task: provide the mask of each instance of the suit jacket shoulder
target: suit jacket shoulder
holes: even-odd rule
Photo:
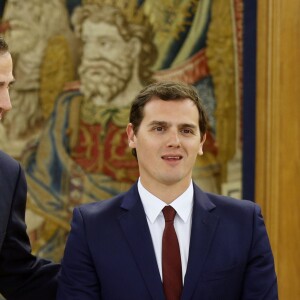
[[[10,176],[15,175],[15,176],[18,174],[20,166],[19,162],[18,162],[10,156],[2,151],[0,149],[0,175],[1,181],[4,180],[7,182],[11,180]]]
[[[84,204],[74,209],[79,211],[84,221],[86,228],[88,234],[93,232],[92,228],[99,228],[98,234],[100,234],[107,231],[106,228],[114,228],[119,221],[125,215],[127,211],[132,209],[132,208],[136,207],[140,213],[143,212],[142,203],[141,203],[136,185],[133,185],[128,191],[120,194],[112,198],[106,200],[85,204]]]

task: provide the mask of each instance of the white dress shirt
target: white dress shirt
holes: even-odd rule
[[[187,190],[170,204],[175,209],[177,213],[174,221],[174,225],[178,240],[180,249],[183,281],[184,283],[184,278],[187,268],[190,240],[192,220],[193,197],[194,193],[192,180]],[[138,185],[138,189],[145,212],[152,239],[157,262],[161,278],[162,278],[162,238],[165,225],[165,222],[162,210],[167,204],[152,194],[143,187],[139,178]]]

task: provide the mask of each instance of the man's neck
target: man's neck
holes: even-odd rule
[[[187,190],[191,182],[191,179],[189,180],[171,184],[158,182],[152,183],[150,183],[140,178],[140,180],[144,188],[150,192],[152,194],[167,204],[170,204]]]

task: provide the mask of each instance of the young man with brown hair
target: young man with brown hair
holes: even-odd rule
[[[153,84],[143,89],[134,100],[130,112],[130,122],[127,127],[129,146],[137,157],[140,177],[130,190],[109,200],[81,206],[74,211],[71,231],[66,246],[59,283],[58,300],[124,299],[163,300],[206,300],[211,299],[234,300],[242,299],[253,300],[278,300],[277,283],[272,252],[260,209],[255,203],[245,200],[241,201],[227,197],[204,192],[192,181],[192,170],[197,156],[203,154],[203,146],[206,137],[207,119],[198,95],[193,87],[182,83],[163,82]]]

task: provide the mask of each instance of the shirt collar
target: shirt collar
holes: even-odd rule
[[[151,223],[154,223],[156,219],[161,212],[164,207],[167,206],[165,202],[161,200],[145,189],[139,178],[138,183],[138,189],[144,209],[147,217]],[[192,181],[191,181],[190,185],[184,193],[183,193],[170,204],[176,211],[179,217],[185,222],[187,222],[190,215],[192,211],[193,203],[193,197],[194,191]]]

